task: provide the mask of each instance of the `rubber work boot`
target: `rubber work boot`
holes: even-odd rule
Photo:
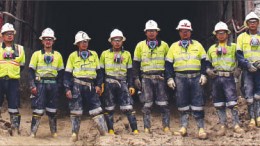
[[[165,133],[169,132],[170,131],[169,127],[164,127],[163,130]]]
[[[223,124],[217,132],[217,135],[220,136],[224,136],[226,132],[226,126],[224,125]]]
[[[133,132],[135,133],[136,130],[136,134],[138,134],[137,125],[137,121],[135,116],[135,112],[133,111],[130,111],[126,112],[126,115],[130,124],[130,126]]]
[[[33,115],[32,117],[31,128],[31,133],[30,137],[35,138],[36,137],[36,133],[40,124],[40,122],[41,116],[37,115]]]
[[[185,127],[181,127],[181,129],[180,130],[173,133],[174,135],[179,136],[186,136],[187,134],[187,129]]]
[[[251,119],[248,126],[249,129],[254,129],[256,127],[256,123],[255,119]]]
[[[207,138],[207,134],[204,129],[205,128],[200,128],[199,131],[198,135],[199,139],[206,139]]]
[[[18,114],[11,114],[10,116],[11,122],[11,124],[12,136],[16,136],[20,135],[20,131],[19,131],[21,116]]]
[[[150,129],[148,128],[144,128],[144,132],[146,133],[150,133]]]
[[[239,133],[240,135],[240,133],[244,133],[244,131],[237,123],[234,127],[234,131],[235,133]]]
[[[71,142],[76,142],[78,139],[78,134],[74,133],[72,133],[72,135],[70,139]]]
[[[114,130],[113,125],[114,122],[113,117],[113,112],[105,112],[104,115],[106,122],[107,127],[109,130],[107,131],[113,130],[113,135],[114,133],[114,132],[113,128]]]
[[[106,134],[108,130],[108,128],[106,122],[104,118],[104,116],[105,115],[101,114],[99,115],[98,115],[94,117],[93,118],[93,119],[97,125],[98,130],[100,133],[100,135],[104,135],[102,136],[106,135]]]
[[[112,135],[114,135],[115,134],[113,129],[110,129],[108,133]]]
[[[139,133],[139,131],[138,130],[134,130],[133,133],[134,135],[138,135]]]
[[[49,118],[49,124],[52,137],[55,138],[57,137],[57,120],[56,116],[51,117],[50,115]]]
[[[78,140],[78,135],[80,127],[80,117],[78,116],[71,116],[70,119],[71,117],[72,131],[72,135],[70,139],[73,143],[74,142]]]
[[[259,128],[260,126],[260,117],[257,117],[256,122],[256,124]]]

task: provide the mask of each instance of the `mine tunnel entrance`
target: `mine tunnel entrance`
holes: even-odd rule
[[[159,36],[162,40],[164,40],[170,45],[179,39],[179,35],[175,28],[177,27],[178,23],[181,19],[187,19],[191,21],[193,29],[193,38],[201,42],[206,49],[214,41],[211,36],[215,24],[222,19],[223,12],[219,9],[224,9],[220,2],[203,2],[196,1],[192,2],[186,1],[181,2],[157,1],[145,1],[141,2],[135,1],[129,2],[121,2],[117,1],[109,2],[79,2],[67,1],[63,2],[46,2],[46,7],[45,22],[45,27],[50,27],[54,29],[57,37],[56,48],[63,54],[65,63],[69,53],[76,49],[73,45],[75,34],[80,30],[86,31],[92,39],[90,43],[90,49],[96,50],[99,55],[100,55],[102,51],[110,47],[108,40],[111,31],[115,28],[122,30],[127,39],[124,45],[126,49],[133,53],[136,44],[140,41],[146,39],[143,31],[146,22],[150,19],[152,19],[156,21],[161,29]]]
[[[243,1],[172,1],[86,1],[48,1],[26,2],[17,2],[17,6],[24,11],[20,11],[16,10],[16,14],[30,22],[32,22],[37,35],[29,36],[30,29],[24,25],[20,25],[20,36],[17,36],[18,42],[25,46],[27,54],[26,64],[28,65],[32,52],[38,49],[41,49],[42,46],[38,38],[44,28],[49,27],[53,29],[57,38],[54,47],[54,49],[59,51],[62,54],[65,65],[66,64],[69,54],[77,49],[73,44],[75,35],[80,30],[85,31],[92,39],[89,48],[96,51],[100,56],[102,51],[111,48],[108,39],[111,31],[115,28],[122,30],[126,39],[124,47],[131,52],[132,57],[136,44],[140,41],[145,39],[144,28],[147,21],[151,19],[156,21],[161,29],[159,33],[159,38],[165,41],[170,45],[174,42],[179,40],[179,36],[176,30],[179,21],[183,19],[187,19],[191,21],[193,30],[192,34],[192,38],[200,41],[206,50],[214,42],[214,38],[212,32],[216,23],[221,20],[223,21],[227,21],[232,18],[239,21],[241,25],[244,17]],[[27,93],[22,96],[26,103],[28,99],[29,90],[22,90]],[[25,70],[22,75],[22,80],[26,81],[28,75]],[[63,106],[67,105],[65,98],[62,98],[61,105]],[[26,84],[21,89],[28,88]],[[135,95],[135,101],[139,102]],[[12,11],[12,9],[6,11]],[[233,31],[231,27],[229,28]]]

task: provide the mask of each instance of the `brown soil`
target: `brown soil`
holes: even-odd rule
[[[21,127],[21,136],[15,136],[17,137],[10,136],[7,130],[0,130],[0,145],[134,145],[138,146],[143,145],[260,145],[260,135],[259,128],[249,131],[246,126],[249,121],[247,113],[246,103],[244,99],[239,99],[239,107],[241,122],[241,124],[246,133],[242,134],[234,134],[232,127],[230,111],[228,109],[228,119],[229,123],[227,135],[219,138],[216,134],[216,132],[219,127],[218,120],[215,109],[209,101],[206,106],[205,123],[208,136],[208,140],[199,140],[197,137],[197,127],[194,118],[190,117],[188,132],[188,136],[184,137],[173,136],[171,132],[165,134],[162,130],[160,113],[158,111],[156,106],[152,116],[152,126],[150,135],[143,132],[143,125],[142,116],[140,110],[140,105],[136,104],[137,112],[137,117],[138,127],[140,131],[140,135],[133,135],[130,130],[126,128],[127,122],[126,117],[119,112],[115,113],[115,124],[114,124],[116,135],[101,136],[96,128],[94,123],[88,115],[83,115],[78,142],[73,143],[69,141],[71,130],[70,119],[66,110],[59,110],[58,127],[58,138],[51,138],[48,122],[48,119],[46,115],[42,118],[40,126],[38,130],[36,139],[29,137],[30,132],[31,116],[30,101],[24,101],[20,110],[22,116]],[[173,106],[171,117],[171,131],[176,131],[179,127],[179,117],[176,108]],[[5,106],[2,110],[2,119],[9,122],[9,115]]]

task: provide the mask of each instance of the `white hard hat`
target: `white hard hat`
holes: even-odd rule
[[[79,30],[75,36],[75,40],[74,44],[75,46],[78,42],[83,41],[87,41],[91,40],[91,39],[86,32],[80,31]]]
[[[259,21],[260,20],[258,16],[255,14],[257,13],[251,12],[246,16],[244,23],[245,26],[247,26],[247,21],[251,19],[257,19]]]
[[[149,30],[155,30],[160,31],[160,28],[158,28],[158,24],[153,20],[148,20],[146,23],[144,31]]]
[[[176,30],[183,29],[187,29],[192,31],[191,22],[189,20],[185,19],[184,19],[180,21],[176,29]]]
[[[111,39],[115,37],[122,37],[124,42],[126,39],[123,35],[122,31],[118,30],[119,29],[114,29],[110,34],[110,39],[109,37],[108,41],[111,42]]]
[[[228,28],[228,26],[226,25],[227,24],[221,21],[219,22],[215,25],[215,28],[213,32],[211,32],[215,35],[216,35],[216,31],[223,30],[229,31],[228,32],[229,35],[231,32]]]
[[[54,32],[51,28],[47,28],[43,30],[41,36],[38,38],[41,40],[43,40],[44,37],[49,37],[54,39],[55,41],[56,39],[55,35],[54,37]]]
[[[4,32],[13,31],[15,35],[16,31],[17,30],[15,30],[13,25],[9,23],[5,23],[2,27],[1,32],[2,35]]]

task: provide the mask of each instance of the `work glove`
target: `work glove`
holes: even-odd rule
[[[241,74],[241,69],[237,67],[237,68],[234,69],[233,73],[234,77],[239,78],[239,77]]]
[[[102,90],[101,89],[99,86],[95,86],[96,93],[99,95],[101,95]]]
[[[207,68],[206,71],[206,72],[209,76],[211,78],[215,78],[216,76],[216,72],[215,74],[214,69]]]
[[[207,81],[207,79],[205,75],[201,75],[200,80],[199,81],[200,85],[205,85]]]
[[[134,83],[136,88],[139,90],[141,90],[141,83],[139,79],[137,79],[139,78],[135,79]]]
[[[253,66],[259,69],[260,69],[260,60],[257,60],[257,61],[253,63]]]
[[[257,69],[254,65],[250,63],[248,67],[248,71],[251,72],[256,72],[257,70]]]
[[[174,78],[170,78],[167,80],[167,84],[173,91],[175,89],[176,85],[173,79]]]
[[[31,90],[31,94],[35,96],[37,95],[37,88],[35,87],[34,86]]]
[[[135,93],[135,89],[132,87],[130,87],[129,90],[130,95],[133,96]]]
[[[101,86],[101,91],[100,96],[103,94],[104,90],[104,83],[102,83]]]
[[[67,90],[66,92],[66,96],[68,99],[72,99],[72,95],[71,90]]]

